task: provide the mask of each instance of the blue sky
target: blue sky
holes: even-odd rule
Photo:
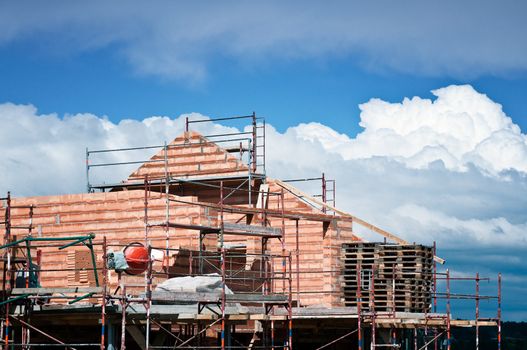
[[[0,4],[0,140],[0,172],[5,175],[0,187],[23,196],[83,191],[84,187],[83,158],[86,145],[93,148],[156,144],[172,138],[182,131],[182,114],[195,112],[197,116],[229,116],[256,112],[269,122],[268,162],[271,175],[284,178],[319,175],[323,170],[338,181],[338,206],[411,240],[430,244],[436,239],[452,270],[464,275],[479,271],[491,276],[504,272],[506,319],[527,321],[527,302],[518,296],[527,294],[527,271],[523,260],[527,249],[527,199],[527,114],[524,101],[527,94],[527,5],[514,1],[445,1],[433,5],[419,1],[334,2],[330,5],[313,1],[225,2],[204,1],[198,5],[161,1],[147,5],[133,1],[94,1],[87,3],[32,1]]]
[[[353,134],[357,132],[358,105],[376,97],[395,102],[413,96],[430,97],[430,90],[452,84],[469,83],[504,106],[505,112],[524,128],[527,117],[522,109],[522,97],[527,93],[523,15],[526,6],[505,0],[499,7],[484,1],[446,2],[441,6],[409,1],[399,5],[381,1],[368,4],[340,3],[332,8],[309,2],[300,7],[296,2],[263,4],[207,3],[210,13],[194,6],[163,2],[148,7],[138,4],[94,2],[92,6],[67,4],[56,7],[33,3],[30,13],[23,4],[4,4],[2,14],[4,35],[0,35],[0,56],[1,92],[5,100],[21,103],[35,103],[43,112],[74,113],[88,111],[109,116],[114,121],[127,117],[142,118],[155,114],[176,116],[182,113],[197,111],[212,115],[230,115],[255,110],[265,116],[280,129],[301,122],[322,120],[337,130]],[[238,25],[239,17],[254,25]]]
[[[527,114],[524,107],[524,99],[527,94],[527,75],[523,72],[514,75],[500,76],[488,74],[468,79],[450,76],[425,76],[417,74],[365,69],[352,57],[317,60],[303,60],[291,62],[267,62],[261,65],[248,67],[232,59],[213,59],[206,81],[189,85],[187,81],[137,74],[112,46],[88,52],[59,55],[39,47],[40,36],[0,46],[0,95],[4,101],[35,104],[42,113],[72,114],[87,112],[108,116],[114,122],[126,118],[142,119],[154,115],[177,116],[184,113],[197,112],[213,116],[229,116],[256,111],[280,130],[302,122],[322,122],[336,130],[354,136],[359,130],[359,105],[374,97],[393,102],[399,102],[405,97],[419,96],[429,98],[431,90],[452,84],[470,84],[502,105],[505,111],[524,131],[527,127]]]

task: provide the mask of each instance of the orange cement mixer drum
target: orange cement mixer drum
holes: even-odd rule
[[[140,243],[132,243],[124,248],[123,252],[127,263],[129,267],[125,272],[130,275],[136,275],[140,274],[145,271],[148,267],[149,256],[148,255],[148,249]]]

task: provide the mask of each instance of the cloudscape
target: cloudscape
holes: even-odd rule
[[[0,198],[9,190],[15,198],[86,193],[86,150],[163,145],[184,133],[186,120],[223,118],[254,113],[265,118],[266,174],[271,179],[317,178],[322,175],[336,181],[335,206],[411,242],[438,247],[437,255],[447,261],[438,271],[466,277],[479,273],[491,279],[481,284],[482,293],[494,294],[499,272],[503,277],[503,321],[527,321],[527,269],[525,261],[527,250],[527,122],[525,99],[527,92],[527,4],[515,1],[444,1],[433,4],[421,1],[273,1],[259,2],[229,1],[175,2],[105,1],[75,2],[54,0],[0,3]],[[192,125],[192,130],[205,134],[251,132],[245,123],[220,120]],[[138,165],[134,163],[110,169],[98,168],[89,173],[91,183],[115,183],[124,180]],[[122,152],[96,155],[98,160],[113,163],[146,160],[157,152],[149,148],[132,153]],[[496,301],[481,301],[481,318],[496,317]],[[456,316],[474,319],[474,305],[459,303]],[[369,241],[380,241],[384,238],[356,225],[356,233]],[[319,193],[319,182],[297,184],[305,193]],[[472,284],[459,293],[474,293]]]

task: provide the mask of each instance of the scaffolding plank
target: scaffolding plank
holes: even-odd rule
[[[61,293],[65,294],[80,293],[102,293],[102,287],[74,287],[72,288],[15,288],[11,291],[13,295],[29,294],[48,294]]]
[[[178,302],[187,303],[218,303],[221,299],[221,293],[190,292],[152,292],[152,301],[157,302],[169,302],[174,303]],[[286,295],[279,294],[267,295],[253,293],[249,294],[226,294],[226,298],[227,302],[250,303],[286,303],[288,300]]]
[[[261,226],[254,225],[250,225],[234,223],[224,223],[224,234],[235,235],[246,235],[266,237],[273,238],[281,238],[282,234],[281,229],[277,228]]]

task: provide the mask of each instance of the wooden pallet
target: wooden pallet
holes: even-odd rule
[[[355,242],[342,245],[341,263],[342,269],[341,281],[342,299],[346,306],[357,307],[357,265],[359,265],[362,272],[361,281],[361,295],[362,299],[361,306],[363,310],[369,311],[373,308],[377,311],[418,312],[429,312],[432,299],[433,281],[433,251],[431,247],[420,245],[401,245],[378,243]],[[370,278],[372,270],[375,270],[374,281],[373,306],[370,300]]]

